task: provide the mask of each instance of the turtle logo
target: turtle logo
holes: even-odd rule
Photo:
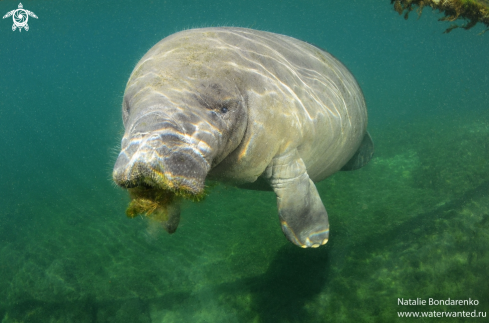
[[[27,23],[28,19],[28,16],[30,16],[37,19],[38,18],[33,12],[23,9],[23,5],[19,2],[18,9],[10,11],[5,16],[4,14],[3,19],[13,16],[13,20],[12,31],[14,31],[18,28],[20,33],[22,29],[23,27],[27,32],[29,29],[29,27]]]

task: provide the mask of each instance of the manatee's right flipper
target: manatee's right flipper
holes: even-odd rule
[[[360,168],[366,165],[371,159],[373,155],[374,151],[374,145],[371,137],[367,131],[361,144],[356,153],[352,157],[341,169],[341,171],[346,171],[355,170]]]
[[[307,173],[306,168],[296,149],[292,150],[294,151],[281,156],[275,157],[267,168],[265,175],[277,196],[277,202],[281,225],[284,233],[289,240],[295,244],[304,248],[309,247],[318,247],[326,243],[329,237],[329,228],[328,215],[315,186]]]

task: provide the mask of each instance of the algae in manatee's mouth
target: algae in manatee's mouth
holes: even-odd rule
[[[169,207],[170,207],[178,203],[183,199],[188,199],[195,202],[203,200],[206,195],[206,190],[198,194],[194,194],[188,191],[182,189],[178,190],[164,189],[142,186],[139,187],[128,189],[131,198],[131,202],[126,210],[126,214],[129,218],[133,218],[139,215],[143,215],[157,221],[162,222],[168,221]]]

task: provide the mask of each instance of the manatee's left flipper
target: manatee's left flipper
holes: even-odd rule
[[[329,237],[329,225],[327,212],[321,200],[314,184],[307,173],[306,168],[296,149],[291,152],[274,158],[266,170],[265,175],[277,196],[277,203],[282,229],[287,238],[295,244],[304,248],[309,247],[318,247],[326,243]]]
[[[171,234],[175,232],[179,224],[180,220],[180,206],[179,202],[173,202],[167,206],[167,215],[168,219],[167,221],[162,223],[163,226],[166,231]]]
[[[374,146],[373,141],[368,131],[364,136],[361,144],[357,151],[345,165],[341,169],[341,171],[346,171],[355,170],[360,168],[366,165],[371,159],[373,155],[374,151]]]

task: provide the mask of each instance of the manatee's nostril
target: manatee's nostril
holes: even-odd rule
[[[133,188],[139,186],[139,184],[140,180],[138,178],[134,177],[129,177],[126,171],[122,168],[118,168],[120,169],[115,169],[113,173],[113,179],[116,184],[121,187],[125,189]]]
[[[143,177],[149,172],[145,169],[145,165],[139,162],[131,163],[128,157],[124,154],[120,154],[118,159],[116,162],[113,173],[113,179],[116,184],[121,187],[127,189],[137,187],[143,182]]]
[[[161,136],[157,134],[153,134],[147,139],[146,144],[148,146],[154,149],[160,147],[161,145]]]

